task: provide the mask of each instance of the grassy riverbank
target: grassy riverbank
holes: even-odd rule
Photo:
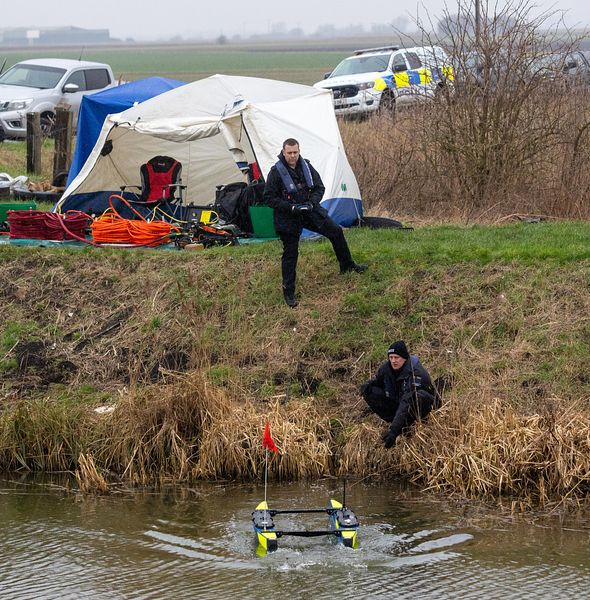
[[[262,462],[261,435],[267,418],[283,455],[272,458],[272,476],[285,479],[326,474],[390,477],[404,475],[429,488],[472,497],[514,496],[525,506],[566,498],[582,499],[590,488],[590,381],[587,370],[590,359],[590,224],[563,222],[484,227],[432,226],[411,231],[352,231],[347,234],[356,259],[370,263],[367,274],[339,276],[329,243],[304,243],[299,267],[301,306],[291,311],[283,304],[280,289],[280,246],[272,243],[201,252],[36,249],[0,246],[2,317],[0,324],[1,415],[0,420],[0,465],[1,469],[77,470],[82,482],[92,475],[146,482],[160,478],[258,478]],[[389,452],[381,448],[382,425],[375,416],[363,416],[357,388],[376,369],[389,342],[403,336],[434,376],[445,376],[454,383],[442,409]]]

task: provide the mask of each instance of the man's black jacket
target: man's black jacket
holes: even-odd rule
[[[300,234],[302,229],[302,217],[292,211],[293,205],[302,204],[308,202],[312,204],[314,221],[318,218],[325,219],[329,213],[319,205],[325,191],[320,175],[307,160],[312,177],[313,186],[309,188],[305,180],[301,163],[304,159],[300,156],[294,170],[290,168],[281,153],[278,158],[286,167],[292,178],[297,190],[295,194],[288,194],[276,166],[272,167],[268,175],[264,191],[264,200],[266,204],[274,209],[274,223],[277,233]]]
[[[430,375],[420,362],[417,356],[413,355],[405,362],[402,368],[395,372],[389,361],[382,364],[377,373],[375,378],[369,381],[362,387],[366,390],[377,388],[383,391],[385,396],[391,403],[392,409],[395,413],[389,430],[397,436],[409,422],[409,412],[421,413],[428,412],[432,408],[435,392]]]

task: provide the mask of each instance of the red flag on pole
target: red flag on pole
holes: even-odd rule
[[[263,437],[263,447],[268,449],[279,454],[279,450],[276,446],[271,436],[270,431],[269,424],[267,420]]]

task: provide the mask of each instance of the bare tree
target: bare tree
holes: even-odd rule
[[[536,7],[527,0],[508,2],[499,9],[497,4],[482,3],[479,36],[476,31],[472,6],[460,0],[458,5],[459,27],[448,29],[446,44],[450,52],[455,75],[453,84],[445,87],[434,109],[440,117],[435,120],[434,140],[437,151],[445,153],[455,167],[453,175],[464,204],[464,215],[471,218],[492,206],[501,205],[506,199],[511,206],[515,197],[547,180],[542,174],[552,172],[556,176],[556,159],[564,142],[563,136],[572,108],[571,90],[567,89],[543,67],[553,53],[570,54],[578,42],[564,26],[561,14],[553,11],[536,14]]]
[[[573,217],[589,216],[590,176],[582,166],[590,157],[590,78],[582,86],[574,77],[564,76],[563,61],[577,49],[580,39],[565,27],[561,13],[557,11],[540,12],[530,0],[511,0],[501,5],[481,0],[479,28],[476,32],[473,2],[459,0],[454,13],[446,11],[437,29],[445,37],[435,37],[433,23],[416,21],[423,38],[412,45],[443,45],[449,55],[452,69],[447,80],[442,82],[434,101],[397,116],[394,122],[373,122],[373,141],[381,139],[380,149],[388,168],[384,177],[384,169],[362,177],[371,188],[373,198],[381,197],[380,205],[407,206],[412,202],[416,211],[459,216],[466,220],[488,218],[516,212],[541,213]],[[370,147],[359,149],[366,169]],[[386,189],[387,197],[379,193]]]

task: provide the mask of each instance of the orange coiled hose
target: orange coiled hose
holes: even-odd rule
[[[164,221],[154,221],[148,222],[140,213],[135,210],[127,200],[120,196],[114,195],[109,198],[110,209],[101,216],[94,220],[91,226],[92,235],[95,243],[123,244],[127,245],[153,247],[170,242],[172,232],[180,232],[180,229]],[[123,201],[138,216],[140,220],[132,220],[121,217],[114,207],[112,202],[113,198]]]
[[[121,218],[111,214],[106,214],[97,218],[92,222],[90,227],[93,240],[97,243],[109,243],[130,244],[132,243],[127,224]]]

